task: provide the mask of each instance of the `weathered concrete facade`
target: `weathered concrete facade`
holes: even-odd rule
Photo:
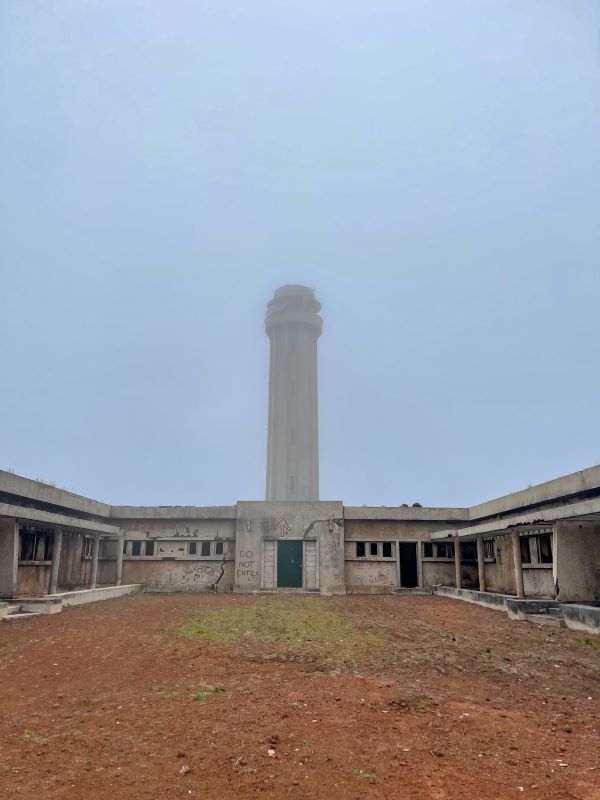
[[[343,507],[342,502],[242,502],[226,507],[139,507],[106,505],[0,471],[0,595],[5,598],[43,596],[124,584],[140,584],[152,591],[221,592],[255,592],[388,593],[406,590],[431,590],[442,585],[482,593],[573,603],[600,603],[600,468],[596,467],[474,508]]]

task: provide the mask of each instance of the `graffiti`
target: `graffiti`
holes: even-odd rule
[[[291,527],[284,517],[275,527],[275,531],[278,532],[280,537],[283,538],[290,535],[293,532]]]
[[[238,553],[238,566],[236,570],[236,575],[237,579],[244,578],[248,580],[257,579],[259,576],[259,572],[257,568],[257,563],[252,550],[240,550]]]
[[[377,572],[372,571],[367,568],[355,568],[353,575],[353,580],[355,584],[364,585],[380,585],[393,584],[394,580],[386,576],[385,572],[381,570]]]

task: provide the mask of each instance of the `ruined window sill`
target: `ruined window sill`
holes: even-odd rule
[[[553,570],[553,564],[541,563],[522,563],[522,569],[538,569]]]
[[[45,566],[53,564],[51,560],[22,560],[24,561],[19,560],[18,565],[21,566]]]
[[[364,562],[390,562],[395,563],[396,559],[395,556],[388,557],[378,556],[369,556],[359,557],[353,556],[345,558],[345,561]]]

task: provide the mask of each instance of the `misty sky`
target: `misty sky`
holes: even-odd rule
[[[0,360],[0,466],[109,502],[133,504],[225,504],[264,497],[269,344],[263,329],[264,308],[276,286],[290,282],[315,286],[326,324],[319,344],[321,497],[357,504],[469,505],[600,462],[600,3],[595,0],[267,0],[3,0],[0,4]]]

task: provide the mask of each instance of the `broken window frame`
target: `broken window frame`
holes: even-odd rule
[[[35,530],[21,529],[19,532],[19,564],[48,564],[52,562],[54,541],[54,532],[45,530]]]
[[[484,561],[491,562],[495,562],[496,560],[495,541],[495,537],[488,537],[483,539]]]
[[[395,555],[394,548],[395,542],[387,540],[381,540],[377,541],[355,541],[355,553],[354,557],[361,560],[395,560]],[[390,555],[386,555],[382,552],[389,547]]]
[[[438,560],[450,561],[454,561],[454,542],[435,542],[435,559]]]

